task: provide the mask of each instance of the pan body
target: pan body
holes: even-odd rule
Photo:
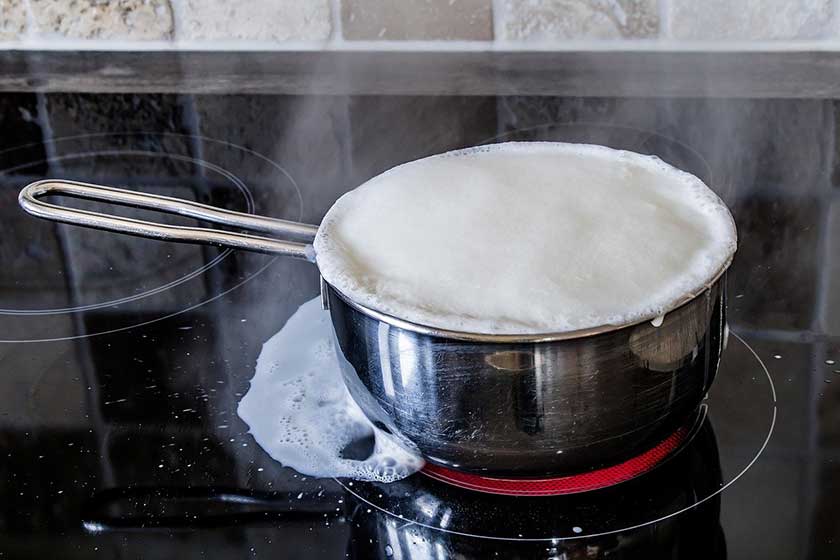
[[[371,421],[419,451],[428,461],[448,468],[490,476],[516,478],[557,476],[584,472],[624,461],[652,447],[690,419],[700,405],[716,374],[724,342],[725,316],[725,274],[706,290],[667,315],[659,327],[647,322],[580,338],[532,342],[492,342],[464,340],[420,332],[376,317],[324,282],[322,298],[331,313],[344,380],[351,394]]]

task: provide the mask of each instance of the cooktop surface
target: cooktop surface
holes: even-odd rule
[[[654,99],[452,96],[325,96],[0,93],[0,449],[0,556],[10,558],[435,558],[835,558],[840,551],[840,178],[836,139],[838,106],[831,100]],[[315,224],[339,195],[395,164],[457,147],[508,140],[554,140],[597,143],[656,155],[703,178],[730,205],[739,228],[739,250],[727,279],[730,335],[713,388],[679,449],[640,477],[609,488],[556,497],[498,496],[457,487],[423,472],[391,484],[305,477],[271,459],[256,443],[235,411],[253,375],[261,347],[303,303],[318,295],[318,272],[310,263],[240,251],[139,239],[38,220],[20,210],[16,194],[28,182],[49,177],[102,183]],[[145,218],[149,212],[76,201],[67,204]],[[202,225],[188,218],[154,215],[173,224]]]

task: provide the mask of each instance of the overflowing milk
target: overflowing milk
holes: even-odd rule
[[[656,318],[704,288],[731,258],[737,246],[734,220],[721,200],[697,178],[650,156],[592,145],[535,142],[498,144],[433,156],[393,168],[340,198],[327,214],[315,240],[317,262],[324,279],[358,303],[413,322],[445,329],[490,334],[518,334],[559,332]]]
[[[424,465],[421,458],[402,448],[387,434],[373,426],[352,399],[342,380],[329,314],[322,309],[317,298],[305,304],[293,315],[282,329],[264,344],[249,390],[239,404],[238,414],[247,423],[256,442],[279,462],[303,474],[316,477],[341,477],[388,482],[409,476]],[[371,436],[375,438],[372,452],[368,458],[356,460],[342,457],[342,452],[349,444]]]

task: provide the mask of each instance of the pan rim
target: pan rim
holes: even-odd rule
[[[322,283],[322,300],[326,307],[329,301],[324,292],[327,288],[349,306],[359,312],[371,318],[401,329],[430,337],[470,342],[507,344],[524,343],[539,343],[581,339],[609,333],[642,324],[664,316],[683,306],[688,304],[712,289],[723,279],[733,260],[734,255],[725,261],[715,275],[700,288],[681,297],[662,314],[646,315],[638,319],[623,324],[609,324],[568,331],[537,333],[509,334],[496,334],[451,330],[413,322],[377,310],[358,303],[321,277]]]

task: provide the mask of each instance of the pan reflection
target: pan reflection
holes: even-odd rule
[[[355,484],[352,490],[355,499],[351,509],[350,523],[353,533],[347,552],[350,558],[391,558],[409,560],[493,558],[689,558],[726,558],[725,541],[719,521],[720,495],[704,500],[721,487],[722,477],[716,442],[711,423],[706,419],[690,444],[653,471],[635,480],[596,492],[550,498],[504,497],[462,490],[420,475],[392,484]]]
[[[700,426],[691,442],[654,470],[634,480],[599,491],[550,498],[502,497],[459,489],[419,474],[391,484],[298,480],[293,491],[264,491],[246,488],[134,486],[101,490],[85,506],[81,521],[86,533],[98,535],[142,531],[154,535],[174,535],[197,531],[223,531],[242,552],[259,550],[261,557],[282,557],[290,539],[306,540],[316,530],[342,548],[333,552],[355,559],[448,560],[499,558],[555,559],[642,558],[717,559],[726,557],[726,546],[719,519],[722,476],[716,440],[708,418]],[[275,472],[275,483],[281,485],[288,468]],[[285,539],[274,540],[281,529]]]

